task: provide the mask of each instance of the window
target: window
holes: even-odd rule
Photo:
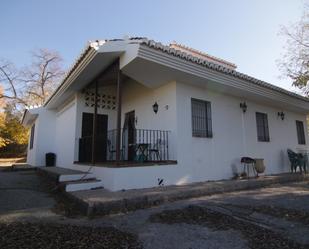
[[[258,141],[265,142],[269,142],[270,140],[269,136],[269,132],[268,123],[267,114],[263,113],[256,112],[256,116],[257,132]]]
[[[33,147],[34,139],[35,125],[34,123],[31,128],[30,137],[30,149],[34,148]]]
[[[302,121],[296,121],[297,134],[298,140],[298,144],[306,144],[305,139],[304,125]]]
[[[192,136],[197,137],[212,137],[212,130],[211,109],[211,103],[207,101],[200,100],[191,98],[192,118]]]

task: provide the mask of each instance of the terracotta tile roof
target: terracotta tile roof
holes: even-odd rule
[[[208,60],[211,62],[217,63],[221,65],[222,63],[222,65],[232,69],[236,69],[237,67],[235,64],[222,59],[208,54],[204,52],[194,49],[178,43],[174,42],[172,42],[169,46],[174,49],[182,51],[186,53],[192,54],[193,56],[198,57],[203,59]]]
[[[203,66],[209,69],[223,73],[255,84],[260,85],[266,88],[271,89],[302,100],[309,102],[309,98],[300,95],[289,91],[266,82],[236,71],[236,65],[216,57],[207,54],[200,51],[177,44],[177,45],[187,49],[189,52],[185,53],[183,48],[182,51],[174,46],[163,45],[162,43],[151,40],[145,37],[127,37],[123,39],[99,40],[89,42],[80,55],[75,61],[56,90],[45,103],[44,105],[46,105],[58,91],[64,83],[69,76],[73,73],[76,68],[86,55],[92,48],[96,50],[105,43],[109,42],[118,41],[122,41],[135,42],[160,51],[187,61]],[[204,56],[193,56],[194,53],[198,53]]]

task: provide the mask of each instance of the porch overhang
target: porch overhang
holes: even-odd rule
[[[119,67],[121,68],[136,56],[138,48],[138,45],[133,43],[129,44],[121,40],[117,40],[113,41],[98,41],[89,45],[73,65],[59,86],[50,98],[46,102],[44,105],[49,109],[54,109],[61,105],[69,98],[73,96],[76,92],[81,90],[88,85],[102,73],[107,68],[116,61],[119,60]]]
[[[47,103],[47,108],[51,109],[55,108],[59,106],[78,91],[82,90],[85,87],[97,77],[97,75],[105,69],[117,59],[122,52],[112,52],[110,53],[95,53],[89,60],[84,62],[84,64],[80,66],[81,68],[73,75],[67,80],[72,83],[67,83],[67,86],[60,90],[58,94],[52,99]]]

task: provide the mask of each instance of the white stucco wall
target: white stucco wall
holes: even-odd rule
[[[30,150],[30,136],[29,139],[28,149],[27,156],[27,163],[34,166],[45,166],[45,154],[49,152],[54,152],[54,147],[55,125],[55,112],[48,110],[44,108],[40,108],[39,113],[38,111],[38,116],[35,121],[35,127],[34,138],[33,149]]]
[[[306,148],[306,146],[298,145],[295,120],[303,120],[306,129],[306,115],[295,113],[246,100],[248,108],[245,115],[238,105],[245,99],[230,96],[226,94],[218,93],[194,86],[177,82],[177,109],[178,139],[177,146],[179,167],[188,181],[198,181],[205,180],[224,179],[232,177],[233,173],[232,169],[235,167],[240,171],[240,158],[243,156],[249,156],[255,158],[264,158],[266,167],[267,174],[289,171],[289,164],[286,152],[287,147],[295,150],[299,148]],[[211,102],[212,112],[212,116],[213,138],[200,138],[192,137],[191,104],[191,98],[195,98]],[[270,137],[270,142],[258,142],[255,113],[260,112],[267,113]],[[282,120],[277,115],[278,111],[284,111],[286,119]]]
[[[125,114],[131,111],[135,111],[136,123],[135,122],[136,129],[142,129],[159,130],[170,131],[168,136],[169,144],[169,159],[175,159],[177,156],[175,148],[175,137],[177,128],[176,119],[176,82],[171,82],[155,89],[148,88],[132,80],[125,83],[123,87],[122,112],[122,127],[125,120]],[[159,109],[156,115],[152,107],[155,102],[157,102]]]
[[[303,120],[306,129],[306,115],[269,106],[262,103],[256,103],[243,98],[235,97],[179,82],[174,82],[153,90],[146,88],[132,81],[126,87],[124,91],[123,113],[134,110],[137,118],[137,128],[158,129],[170,129],[173,135],[172,145],[177,165],[122,168],[102,168],[96,167],[92,170],[102,179],[105,187],[112,190],[152,187],[158,185],[158,178],[164,179],[164,185],[181,184],[210,180],[227,179],[232,177],[235,170],[239,172],[243,169],[239,161],[242,156],[249,156],[255,158],[265,158],[266,174],[287,172],[291,169],[286,152],[287,147],[295,150],[306,149],[308,145],[298,145],[295,120]],[[192,137],[191,102],[191,97],[212,102],[212,116],[213,138],[202,138]],[[258,142],[255,113],[257,112],[267,113],[270,137],[270,142]],[[157,115],[152,112],[152,105],[156,100],[159,105],[159,111]],[[238,105],[245,100],[248,108],[244,114]],[[278,111],[283,111],[286,119],[282,120],[277,115]],[[168,110],[163,107],[169,105]],[[308,144],[308,137],[306,133],[306,140]]]
[[[122,168],[92,167],[91,170],[97,178],[101,179],[105,188],[112,190],[152,187],[158,185],[158,179],[163,179],[165,185],[180,184],[210,180],[226,179],[233,177],[233,170],[241,171],[240,158],[246,156],[265,159],[266,173],[269,174],[289,171],[289,163],[286,153],[287,147],[294,150],[306,149],[307,145],[298,145],[295,120],[303,120],[307,132],[305,115],[274,107],[261,103],[254,102],[249,99],[231,96],[181,82],[171,82],[155,89],[151,89],[133,81],[126,81],[123,87],[122,118],[122,127],[126,113],[134,110],[137,121],[136,129],[154,129],[171,131],[169,138],[169,145],[170,159],[177,159],[177,165],[170,165]],[[72,163],[78,159],[78,140],[81,135],[82,112],[93,112],[93,107],[86,107],[82,93],[77,93],[74,99],[56,111],[44,109],[37,119],[34,140],[34,149],[28,152],[28,162],[33,165],[45,165],[45,153],[54,151],[57,155],[57,166],[78,169],[87,171],[89,167]],[[213,138],[202,138],[192,137],[191,98],[195,98],[211,102]],[[270,138],[270,142],[258,142],[255,112],[267,112]],[[108,130],[116,129],[116,111],[99,108],[97,113],[108,115]],[[244,114],[238,105],[245,100],[248,108]],[[156,115],[151,108],[155,101],[159,104],[159,110]],[[115,94],[115,87],[111,86],[105,89],[105,93]],[[286,119],[282,120],[277,115],[278,111],[283,111]],[[306,142],[309,142],[306,132]]]
[[[35,128],[33,142],[33,147],[34,148],[30,149],[30,141],[31,133],[29,132],[28,144],[27,151],[27,164],[35,166],[39,166],[36,163],[36,154],[37,149],[36,147],[38,139],[38,134],[36,130],[36,127],[38,127],[38,119],[36,119],[32,125],[35,125]],[[30,128],[31,130],[31,127]]]
[[[76,118],[76,101],[74,98],[71,102],[66,105],[56,112],[55,117],[56,122],[55,143],[55,152],[57,156],[56,165],[60,167],[71,168],[73,167],[74,158],[75,144],[75,140]]]

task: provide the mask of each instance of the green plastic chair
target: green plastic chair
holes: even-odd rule
[[[308,162],[308,158],[306,154],[305,155],[300,153],[296,153],[290,149],[287,150],[287,151],[290,163],[291,163],[291,173],[296,172],[298,166],[300,168],[300,172],[304,171],[306,174],[306,170]]]

